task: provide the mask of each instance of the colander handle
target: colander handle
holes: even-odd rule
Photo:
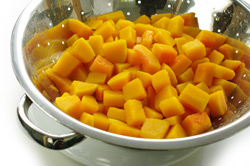
[[[27,95],[23,95],[20,101],[19,105],[17,109],[18,118],[22,126],[26,131],[27,134],[34,140],[41,145],[47,148],[57,150],[65,149],[70,147],[82,141],[85,137],[76,133],[72,132],[70,133],[57,135],[46,132],[39,128],[34,124],[31,121],[28,116],[28,112],[30,105],[31,107],[32,102]]]

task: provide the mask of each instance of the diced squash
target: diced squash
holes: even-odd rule
[[[178,76],[178,82],[181,83],[192,81],[193,81],[194,77],[194,73],[191,67],[188,68],[188,69]]]
[[[163,118],[162,114],[155,110],[149,107],[144,107],[144,111],[146,116],[146,118],[150,118],[159,119],[163,119]]]
[[[179,98],[180,101],[184,106],[185,107],[195,112],[203,112],[205,108],[208,103],[209,99],[209,94],[208,94],[202,90],[195,86],[191,84],[188,84],[183,90],[180,95]]]
[[[200,33],[200,29],[197,27],[188,26],[184,26],[183,31],[183,33],[187,34],[193,37],[193,38],[197,38],[195,37]],[[185,22],[184,23],[185,25]]]
[[[144,110],[140,101],[139,100],[131,99],[129,100],[127,100],[124,105],[125,115],[127,124],[134,127],[139,127],[143,124],[146,119],[146,117],[144,111]]]
[[[182,126],[178,123],[176,124],[170,128],[168,133],[167,134],[166,138],[168,139],[181,138],[186,137],[187,135],[185,131]]]
[[[82,98],[82,107],[83,111],[88,113],[91,114],[92,114],[98,111],[99,110],[99,106],[96,100],[93,96],[88,95],[84,95]]]
[[[89,69],[91,71],[105,73],[109,76],[107,77],[110,78],[113,73],[114,67],[114,65],[109,61],[105,58],[99,55],[94,59],[94,60]]]
[[[177,37],[181,37],[182,33],[183,33],[184,23],[184,19],[180,16],[176,16],[172,18],[171,18],[168,23],[167,30],[171,33],[172,37],[176,38]]]
[[[94,20],[89,20],[84,23],[89,26],[92,30],[96,30],[103,22],[103,20],[98,20],[94,19],[96,20],[92,19]]]
[[[182,120],[182,115],[185,115],[183,114],[179,116],[173,116],[163,119],[168,122],[170,126],[177,125],[175,124],[180,124],[181,123],[183,119]]]
[[[84,112],[83,112],[80,118],[80,120],[81,122],[93,127],[94,127],[94,116],[88,113]]]
[[[208,104],[210,111],[211,116],[214,117],[219,117],[223,115],[224,115],[227,110],[227,104],[225,98],[224,92],[221,90],[219,91],[217,91],[211,94],[210,95],[209,103]]]
[[[163,17],[161,18],[152,24],[153,26],[158,28],[167,29],[167,28],[170,18],[166,17]]]
[[[117,74],[121,72],[125,69],[129,68],[131,65],[128,63],[115,63],[114,66],[115,74]],[[128,51],[129,53],[129,48]]]
[[[106,84],[98,84],[95,92],[95,96],[98,101],[103,101],[103,94],[105,90],[111,90],[109,86]]]
[[[180,102],[178,98],[174,96],[169,98],[168,98],[161,101],[159,105],[161,111],[164,116],[164,117],[169,118],[167,117],[177,116],[183,114],[184,114],[185,110],[183,106]]]
[[[120,39],[124,39],[126,42],[128,47],[131,48],[133,47],[136,41],[136,31],[130,26],[126,26],[126,27],[122,29],[119,31],[119,35]]]
[[[110,125],[108,131],[112,133],[128,136],[135,137],[139,137],[141,131],[137,128],[130,126],[123,122],[118,120],[113,119],[111,120],[110,118]]]
[[[130,27],[134,28],[135,24],[134,22],[128,20],[120,19],[116,24],[117,29],[120,30],[128,26],[132,26]]]
[[[196,17],[195,18],[195,13],[194,12],[191,12],[183,14],[179,15],[184,19],[184,25],[187,26],[198,27],[198,21]]]
[[[123,107],[125,101],[124,100],[124,96],[122,92],[123,91],[115,91],[109,90],[105,90],[103,93],[103,102],[104,106],[114,107],[118,107],[119,108]]]
[[[149,119],[146,119],[141,128],[141,130],[140,137],[144,138],[157,139],[163,139],[166,135],[167,132],[169,128],[169,123],[163,120],[155,119],[147,118]]]
[[[91,46],[85,39],[81,38],[76,41],[75,42],[71,48],[70,51],[70,53],[80,60],[81,62],[86,63],[87,63],[94,59],[95,55],[95,53],[92,48]]]
[[[190,66],[195,73],[196,70],[198,65],[205,62],[209,62],[210,60],[206,57],[199,59],[193,62]]]
[[[141,58],[134,49],[129,49],[128,47],[127,52],[127,62],[132,65],[141,65],[142,61],[141,63]]]
[[[191,136],[200,134],[208,130],[212,127],[210,119],[206,112],[200,112],[198,113],[192,114],[186,117],[181,124],[184,130],[186,131],[187,135]]]
[[[110,123],[106,115],[98,112],[97,112],[93,114],[94,120],[94,127],[95,127],[102,130],[107,131],[109,127]]]
[[[110,89],[117,90],[122,90],[123,86],[129,82],[130,80],[130,72],[126,71],[127,72],[121,72],[118,74],[109,79],[110,80],[106,83],[112,88]]]
[[[76,81],[77,80],[73,81],[70,87],[70,90],[69,91],[71,95],[76,95],[80,98],[81,98],[85,95],[93,95],[96,90],[97,86],[97,84],[87,83],[88,82]]]
[[[79,35],[77,36],[82,37],[87,40],[89,37],[89,36],[93,34],[92,29],[84,23],[76,19],[68,19],[69,28],[71,32],[74,32],[72,33]]]
[[[168,72],[170,78],[171,84],[171,85],[176,86],[177,82],[178,82],[176,76],[174,72],[169,65],[168,65],[164,63],[162,64],[162,68],[160,69],[165,70]]]
[[[156,94],[155,99],[155,109],[159,111],[160,111],[160,107],[159,106],[162,100],[163,101],[165,99],[169,98],[173,96],[178,97],[178,95],[176,89],[172,86],[166,86],[166,87]]]
[[[235,77],[235,73],[234,70],[230,69],[220,65],[216,65],[214,76],[214,77],[221,78],[227,80],[231,80]]]
[[[133,49],[134,49],[140,58],[142,62],[142,70],[151,74],[153,74],[158,71],[160,70],[161,66],[158,60],[148,48],[142,45],[138,44],[136,45],[135,45]]]
[[[69,92],[70,87],[72,82],[67,78],[63,77],[59,75],[54,72],[53,71],[50,67],[48,70],[46,70],[47,77],[52,81],[53,81],[53,82],[61,93],[62,95],[65,92]]]
[[[172,18],[173,14],[171,13],[163,13],[159,14],[151,15],[152,25],[154,23],[163,17]]]
[[[150,31],[154,31],[154,27],[152,25],[148,24],[136,23],[138,24],[135,24],[134,28],[136,31],[136,33],[137,37],[141,37],[145,31],[150,30]]]
[[[202,63],[198,65],[194,76],[194,82],[197,83],[204,82],[208,85],[206,86],[211,86],[212,84],[213,78],[215,75],[216,69],[216,65],[214,63],[208,62],[204,62],[206,63]]]
[[[218,48],[219,52],[220,52],[224,55],[225,59],[229,59],[232,60],[233,59],[234,49],[231,45],[227,44],[225,44],[223,45]]]
[[[90,83],[103,84],[105,83],[107,78],[107,74],[106,73],[94,72],[89,72],[89,73],[86,79],[86,82]]]
[[[72,80],[85,81],[88,75],[88,71],[84,65],[81,64],[75,68],[68,77],[68,78]]]
[[[102,21],[113,20],[115,22],[116,22],[121,19],[125,19],[125,17],[124,13],[120,10],[114,12],[103,14],[104,15],[99,15],[97,18],[97,20],[104,20]]]
[[[154,35],[154,31],[148,30],[144,32],[141,38],[141,42],[139,43],[141,44],[150,49],[151,49],[152,43],[153,43]]]
[[[141,81],[144,87],[145,88],[146,88],[151,84],[152,80],[152,75],[148,73],[141,71],[137,71],[136,74],[136,78],[139,78]]]
[[[175,59],[177,55],[177,51],[172,47],[168,45],[155,43],[152,48],[152,52],[158,59],[160,63],[165,63],[169,65],[172,65],[175,61]]]
[[[159,71],[153,75],[152,76],[152,85],[156,92],[158,92],[164,88],[165,87],[171,85],[171,83],[169,75],[167,71],[165,70],[161,70]]]
[[[79,119],[83,111],[82,109],[82,105],[81,101],[79,97],[75,95],[71,95],[73,96],[68,96],[58,97],[55,99],[55,103],[57,107],[65,113],[77,119]]]
[[[189,41],[187,39],[186,37],[178,37],[180,38],[175,38],[175,41],[178,51],[179,54],[183,54],[182,46]]]
[[[213,81],[213,84],[216,85],[220,85],[222,86],[225,93],[226,97],[229,97],[235,89],[237,86],[238,85],[234,83],[226,80],[222,79],[215,78]]]
[[[137,18],[134,22],[135,23],[140,23],[147,24],[151,24],[151,20],[148,16],[144,15],[141,15],[141,16]]]
[[[130,80],[132,80],[136,78],[136,74],[138,70],[139,72],[140,68],[139,66],[133,66],[122,70],[122,72],[129,72],[130,74]]]
[[[66,42],[68,47],[73,45],[73,43],[79,39],[79,36],[76,34],[72,35],[69,39],[68,38]]]
[[[146,98],[147,95],[142,83],[139,78],[137,78],[133,80],[124,85],[122,89],[124,96],[124,98],[126,101],[130,99],[135,99],[140,100]]]
[[[224,55],[216,50],[213,50],[208,56],[208,58],[211,60],[209,61],[217,64],[220,64],[223,60],[224,59]]]
[[[94,52],[96,56],[99,55],[103,56],[101,55],[103,55],[103,51],[102,49],[104,41],[103,37],[100,35],[94,35],[96,36],[91,36],[89,37],[89,41],[88,41]]]
[[[225,60],[220,64],[225,67],[226,67],[235,71],[239,66],[242,62],[237,60]]]
[[[171,35],[168,31],[164,30],[157,30],[159,31],[155,32],[154,39],[154,41],[158,43],[163,44],[169,45],[173,47],[175,45],[175,41],[171,36]]]
[[[155,99],[156,93],[153,87],[151,86],[153,85],[149,85],[146,90],[147,94],[147,98],[146,98],[148,102],[148,106],[149,106],[154,109],[155,107]]]
[[[182,94],[181,93],[189,83],[193,83],[191,82],[186,82],[182,83],[178,83],[180,84],[176,85],[176,89],[178,93],[178,94]]]
[[[118,120],[124,122],[126,122],[125,112],[124,109],[120,109],[115,107],[109,107],[107,114],[107,117],[110,118]]]
[[[196,36],[196,40],[197,39],[202,42],[205,46],[205,47],[212,48],[214,47],[216,40],[216,34],[214,32],[206,30],[201,30],[200,33]]]
[[[221,34],[216,33],[215,37],[216,39],[216,41],[214,45],[214,49],[216,49],[224,44],[227,38],[227,37]]]
[[[192,63],[192,62],[188,57],[183,54],[181,54],[177,56],[175,60],[175,63],[172,65],[171,66],[172,69],[176,75],[177,76],[178,76],[184,72]]]
[[[93,34],[94,35],[101,35],[103,38],[105,42],[109,37],[113,35],[114,32],[115,34],[116,28],[115,30],[115,25],[113,25],[111,21],[107,21],[105,22],[97,28]]]
[[[68,52],[64,52],[60,57],[57,62],[52,69],[53,71],[63,77],[68,77],[73,70],[82,62],[80,61],[71,54]],[[68,67],[65,67],[66,66]]]
[[[116,41],[103,44],[103,54],[106,59],[113,63],[120,63],[125,62],[125,61],[127,57],[127,46],[126,41],[121,39]]]
[[[200,41],[196,39],[197,40],[190,41],[182,45],[182,49],[184,54],[191,60],[194,61],[198,59],[202,58],[206,56],[206,50],[204,44],[200,42]]]
[[[210,94],[210,90],[205,82],[201,82],[195,86],[206,92],[209,94]],[[214,83],[214,82],[213,81],[213,83]]]

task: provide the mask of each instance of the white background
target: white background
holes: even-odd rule
[[[81,165],[65,156],[60,152],[46,149],[37,144],[24,134],[17,119],[16,109],[20,98],[24,92],[16,79],[11,66],[10,51],[10,43],[11,33],[16,20],[21,12],[30,0],[8,0],[6,1],[2,1],[2,5],[0,11],[0,23],[1,32],[0,41],[0,77],[1,75],[0,84],[0,107],[1,105],[0,114],[0,148],[1,152],[0,159],[0,165],[13,165],[15,164],[29,166],[50,166],[54,165],[69,166],[67,165],[76,166]],[[250,126],[248,128],[225,140],[214,144],[203,147],[185,160],[175,164],[175,166],[189,165],[196,166],[233,166],[237,165],[241,166],[245,166],[249,165],[250,161],[249,157],[250,153]]]

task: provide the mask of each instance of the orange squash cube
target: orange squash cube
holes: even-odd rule
[[[106,83],[112,88],[110,89],[117,90],[122,90],[123,86],[129,82],[130,80],[130,72],[126,71],[127,72],[123,72],[116,74],[118,75],[115,75],[109,79],[110,80]]]
[[[76,95],[80,98],[81,98],[85,95],[93,95],[96,90],[97,86],[97,84],[95,84],[79,81],[73,81],[70,87],[70,90],[69,91],[71,95]]]
[[[71,48],[70,51],[70,53],[80,60],[81,62],[86,63],[87,63],[93,60],[95,56],[95,54],[91,46],[84,38],[81,38],[76,41],[75,42]]]
[[[155,107],[155,109],[159,111],[160,113],[160,108],[159,106],[162,100],[163,101],[165,99],[169,98],[173,96],[178,97],[177,90],[172,86],[166,86],[166,87],[161,90],[161,91],[157,93],[154,99]]]
[[[130,27],[134,28],[135,24],[134,22],[128,20],[120,19],[116,24],[117,29],[120,30],[128,26],[132,26]]]
[[[214,32],[206,30],[201,30],[200,33],[196,36],[196,40],[197,39],[202,42],[205,46],[205,47],[212,48],[214,47],[216,40],[216,34]]]
[[[81,122],[93,127],[94,125],[94,119],[93,115],[89,114],[90,113],[83,112],[80,118],[80,120]]]
[[[205,57],[200,59],[199,59],[193,62],[190,66],[195,73],[196,70],[198,65],[202,63],[209,62],[210,62],[209,58]]]
[[[191,67],[188,68],[188,69],[178,76],[178,82],[181,83],[192,81],[193,81],[194,77],[194,73]]]
[[[140,44],[136,44],[138,45],[135,45],[133,49],[134,49],[139,56],[142,62],[142,70],[151,74],[153,74],[158,71],[160,70],[161,66],[158,60],[154,54],[146,47]]]
[[[121,19],[126,19],[125,15],[124,14],[121,10],[119,10],[114,12],[103,14],[104,15],[99,15],[97,18],[97,20],[104,20],[102,21],[113,20],[115,22],[116,22]]]
[[[109,76],[107,77],[110,78],[113,73],[114,67],[114,65],[109,61],[105,58],[99,55],[97,56],[96,57],[93,62],[89,68],[90,71],[105,73]]]
[[[198,21],[196,17],[195,18],[195,13],[194,12],[191,12],[183,14],[179,15],[184,19],[184,25],[187,26],[198,27]]]
[[[152,25],[148,24],[136,23],[134,27],[134,28],[136,31],[136,33],[137,37],[141,37],[145,31],[150,30],[150,31],[154,31],[154,27]]]
[[[154,36],[154,31],[148,30],[144,32],[141,38],[141,40],[140,44],[141,44],[150,49],[151,49],[151,46],[153,42]]]
[[[175,61],[175,59],[177,55],[177,51],[172,47],[168,45],[163,44],[155,43],[152,48],[152,52],[158,59],[160,63],[165,63],[169,65],[172,65]]]
[[[127,26],[119,31],[119,35],[120,39],[124,39],[126,41],[127,45],[129,48],[133,48],[134,45],[136,41],[136,32],[131,26]]]
[[[209,94],[208,94],[202,90],[195,86],[191,84],[188,84],[183,90],[180,95],[179,98],[180,102],[184,105],[183,106],[195,112],[200,112],[204,111],[204,110],[208,103],[209,99]]]
[[[95,92],[95,96],[98,101],[103,101],[103,94],[105,90],[111,90],[111,88],[106,84],[98,84]]]
[[[88,20],[84,23],[87,25],[93,30],[96,30],[103,22],[103,20],[98,20],[94,19],[92,20]]]
[[[219,52],[223,54],[225,58],[225,59],[229,59],[232,60],[233,58],[234,53],[234,49],[231,45],[227,44],[225,44],[223,45],[218,48]]]
[[[124,98],[126,101],[130,99],[135,99],[139,100],[143,99],[147,97],[147,95],[142,83],[139,78],[137,78],[133,80],[124,85],[122,89],[124,96]]]
[[[86,82],[91,83],[99,84],[103,84],[106,83],[107,75],[106,73],[94,72],[89,72],[89,73],[86,79]]]
[[[117,74],[121,72],[125,69],[129,68],[131,65],[128,63],[116,63],[115,62],[114,67],[115,74]],[[128,51],[129,53],[129,50]]]
[[[161,68],[162,70],[166,70],[168,73],[170,78],[171,84],[171,85],[176,86],[176,85],[178,82],[176,76],[174,72],[169,65],[168,65],[164,63],[163,63]]]
[[[210,90],[205,82],[201,82],[195,86],[206,92],[209,94],[210,94]]]
[[[159,71],[153,75],[152,76],[152,85],[155,90],[157,93],[165,87],[171,85],[171,83],[169,75],[167,71],[165,70],[161,70]]]
[[[237,84],[233,83],[233,82],[222,79],[216,78],[213,80],[213,85],[218,85],[222,86],[223,90],[224,90],[226,97],[229,97],[233,92],[237,86]]]
[[[166,17],[163,17],[161,18],[152,24],[153,26],[158,28],[167,29],[167,28],[170,18]]]
[[[148,73],[141,71],[138,70],[136,73],[136,76],[135,77],[140,79],[144,87],[145,88],[146,88],[150,85],[152,81],[151,81],[152,79],[152,75]]]
[[[183,106],[180,102],[178,98],[174,96],[171,97],[163,100],[162,100],[159,105],[161,111],[164,116],[164,117],[168,118],[173,116],[177,116],[183,114],[184,114],[185,110]]]
[[[146,116],[146,118],[150,118],[159,119],[163,119],[163,118],[162,114],[155,110],[149,107],[144,107],[144,111]]]
[[[125,115],[127,124],[134,127],[139,127],[143,124],[146,119],[146,118],[143,107],[142,108],[142,104],[139,100],[131,99],[129,100],[127,100],[124,105]]]
[[[242,62],[237,60],[227,60],[229,59],[225,60],[220,64],[223,66],[227,68],[231,69],[235,71],[240,65]]]
[[[85,66],[86,65],[81,64],[77,66],[71,73],[68,77],[69,79],[74,80],[83,81],[83,83],[86,79],[88,75],[88,71]]]
[[[182,45],[182,49],[184,54],[191,60],[194,61],[198,59],[200,59],[206,56],[206,49],[203,43],[196,39],[197,40],[190,41]]]
[[[214,117],[219,117],[225,114],[227,110],[227,104],[225,98],[224,92],[221,90],[219,91],[217,91],[211,94],[210,95],[209,103],[208,104],[210,111],[211,116]]]
[[[221,78],[227,80],[231,80],[235,77],[235,73],[234,70],[230,69],[220,65],[216,65],[214,76],[214,77]]]
[[[115,41],[114,42],[104,43],[103,46],[103,54],[106,59],[113,63],[120,63],[125,62],[125,61],[127,57],[127,47],[126,40],[121,40],[123,39]]]
[[[171,33],[172,37],[176,38],[177,37],[181,37],[182,33],[183,33],[184,23],[184,19],[180,16],[176,16],[172,18],[171,18],[168,23],[167,30]]]
[[[72,46],[74,42],[78,40],[79,38],[80,37],[76,34],[72,35],[69,39],[68,38],[66,42],[68,47]]]
[[[148,16],[144,15],[141,15],[141,16],[137,18],[134,22],[135,23],[149,24],[151,24],[151,20]]]
[[[93,34],[92,30],[89,26],[82,22],[76,19],[68,19],[69,28],[71,32],[74,32],[72,33],[79,35],[77,36],[82,37],[87,40],[89,37],[89,36]]]
[[[97,112],[93,114],[94,122],[94,127],[95,127],[102,130],[107,131],[109,127],[110,123],[106,115],[98,112]]]
[[[146,119],[141,128],[141,132],[140,135],[142,138],[159,139],[163,139],[166,135],[167,132],[169,128],[169,123],[163,120],[155,119],[148,118],[150,119]]]
[[[82,107],[83,111],[88,113],[91,114],[92,114],[98,111],[99,110],[99,106],[96,100],[93,96],[88,95],[84,95],[82,98]]]
[[[128,136],[135,137],[139,137],[140,135],[140,130],[137,128],[130,126],[123,122],[118,120],[113,119],[111,120],[110,118],[110,125],[108,131],[112,133]]]
[[[162,30],[158,30],[156,33],[155,31],[154,40],[156,43],[165,44],[173,47],[175,44],[175,40],[171,37],[171,33],[167,32],[169,31],[164,30],[160,29]]]
[[[53,71],[54,72],[58,74],[63,77],[68,77],[73,70],[82,62],[76,58],[71,54],[70,53],[65,51],[60,57],[56,63],[53,67],[52,69]],[[68,67],[65,67],[66,66]]]
[[[220,64],[224,58],[224,55],[216,50],[213,50],[208,56],[208,58],[211,60],[209,61],[217,64]]]
[[[187,135],[185,131],[182,126],[178,123],[176,124],[170,128],[168,133],[167,134],[166,138],[168,139],[181,138],[186,137]]]
[[[179,116],[173,116],[163,119],[168,122],[170,126],[175,126],[173,125],[180,124],[182,122],[183,118],[181,117],[185,114],[183,114]]]
[[[107,21],[105,22],[97,28],[93,34],[94,35],[101,35],[103,38],[105,42],[110,36],[111,36],[115,33],[116,29],[114,24],[110,21]]]
[[[46,74],[49,79],[54,83],[62,95],[65,92],[69,92],[70,87],[72,83],[71,80],[70,80],[67,78],[63,77],[59,75],[54,72],[52,72],[54,71],[50,68],[46,70]]]
[[[129,64],[134,65],[141,65],[142,61],[141,63],[141,58],[134,49],[129,49],[128,47],[127,52],[127,59],[126,60]]]
[[[157,21],[163,17],[172,18],[173,14],[171,13],[160,13],[162,14],[157,14],[151,15],[152,24],[153,24]]]
[[[193,84],[192,83],[194,82],[184,82],[185,83],[181,83],[176,85],[176,89],[179,95],[181,94],[181,93],[189,83]]]
[[[77,119],[79,119],[83,111],[82,109],[82,105],[81,101],[79,97],[75,95],[71,95],[73,96],[68,96],[58,97],[55,99],[55,103],[58,108],[67,114]]]
[[[103,50],[102,50],[103,48],[104,40],[102,36],[100,35],[96,35],[94,36],[90,36],[88,41],[94,52],[96,56],[99,55],[103,56],[101,55],[103,55]]]
[[[104,106],[112,107],[116,107],[120,108],[123,107],[125,101],[124,100],[124,96],[122,92],[123,91],[115,91],[109,90],[105,90],[103,94],[103,102]]]
[[[210,86],[212,85],[213,77],[215,76],[216,68],[216,64],[209,62],[204,62],[206,63],[202,63],[198,65],[194,76],[194,82],[197,83],[204,82],[208,85],[206,86]]]
[[[181,125],[186,132],[188,136],[192,136],[195,135],[200,134],[208,130],[212,127],[210,119],[206,112],[202,111],[204,112],[201,112],[189,115],[185,118],[181,124]]]
[[[115,107],[109,107],[107,113],[107,117],[110,118],[118,120],[124,122],[126,122],[125,112],[124,109],[120,109]]]
[[[200,32],[200,28],[191,26],[184,26],[183,30],[183,34],[184,33],[193,37],[193,38],[197,38],[196,37]],[[184,23],[185,25],[185,22]]]
[[[177,56],[175,60],[175,63],[170,66],[176,75],[177,76],[178,76],[184,72],[192,63],[192,62],[188,57],[183,54],[181,54]]]

